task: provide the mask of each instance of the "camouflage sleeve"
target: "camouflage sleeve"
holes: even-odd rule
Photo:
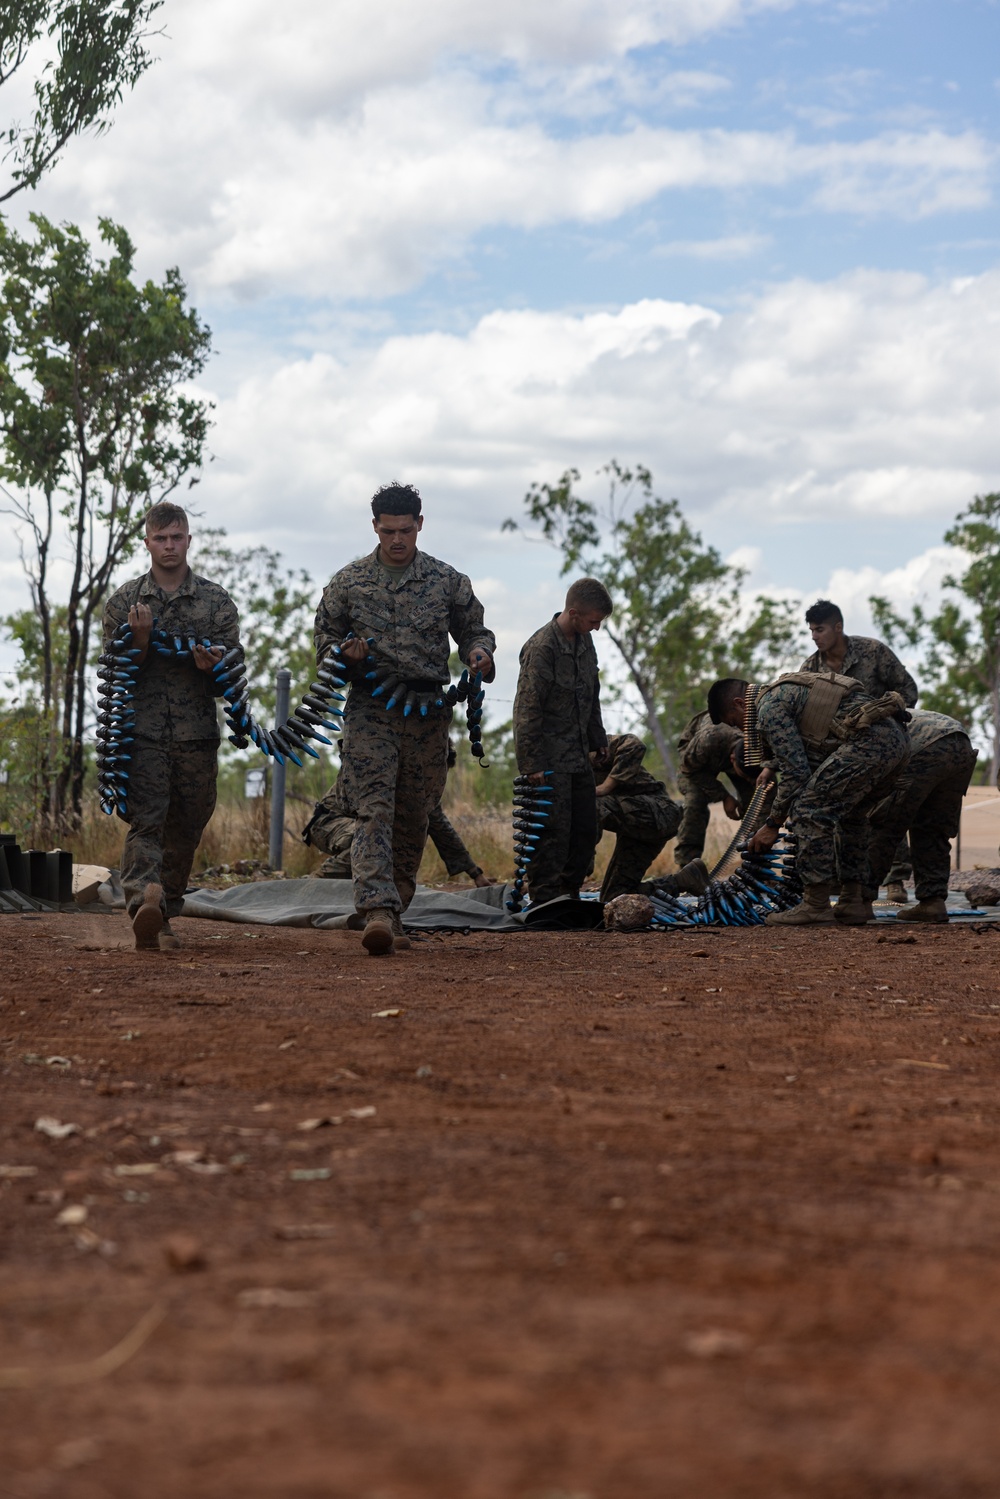
[[[588,746],[589,750],[600,750],[606,747],[607,741],[607,734],[603,724],[600,701],[600,689],[599,676],[595,674],[595,685],[591,710],[587,732]]]
[[[767,693],[760,706],[758,724],[770,752],[769,760],[776,766],[779,776],[778,785],[768,818],[780,823],[786,821],[797,797],[811,777],[812,772],[798,726],[801,701],[808,689],[795,687],[790,684]]]
[[[646,753],[646,746],[636,735],[627,734],[619,736],[613,741],[614,757],[607,775],[619,785],[629,785],[636,777],[636,773],[642,770],[642,763]]]
[[[732,790],[708,771],[690,773],[682,770],[682,789],[694,787],[702,791],[710,803],[721,802],[725,796],[733,794]]]
[[[495,661],[496,641],[494,634],[485,627],[483,606],[474,593],[470,580],[464,575],[458,574],[449,614],[449,629],[458,646],[458,652],[464,664],[468,663],[469,654],[478,647],[488,653],[491,659]],[[484,680],[491,682],[495,677],[495,667],[484,675]]]
[[[213,611],[212,632],[212,645],[222,645],[227,651],[239,643],[239,614],[235,604],[229,595],[220,589],[221,599]]]
[[[103,643],[106,647],[120,625],[127,621],[131,602],[126,585],[116,591],[105,604],[102,620],[102,633]]]
[[[475,878],[481,871],[469,852],[460,836],[450,822],[439,803],[429,814],[428,825],[428,833],[444,864],[449,876],[466,873]]]
[[[680,764],[680,770],[691,778],[707,772],[714,775],[731,772],[731,757],[734,747],[741,742],[742,735],[739,730],[724,724],[713,725],[709,724],[702,728],[691,738],[684,751]]]
[[[314,637],[317,665],[321,664],[334,646],[340,644],[352,628],[349,615],[347,586],[338,573],[333,577],[324,590],[315,616]]]
[[[885,691],[899,692],[908,708],[915,706],[919,694],[915,680],[892,650],[879,642],[879,672],[883,682]]]
[[[551,649],[543,642],[535,641],[530,650],[526,647],[522,653],[513,712],[513,733],[518,769],[521,774],[531,774],[554,768],[545,763],[545,748],[542,728],[545,702],[554,681],[554,665]]]

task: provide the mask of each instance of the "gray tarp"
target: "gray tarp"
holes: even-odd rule
[[[304,879],[263,881],[217,890],[205,890],[186,894],[182,915],[239,922],[327,928],[344,926],[355,908],[351,880]],[[466,891],[440,891],[418,886],[413,901],[405,914],[405,927],[417,930],[481,929],[498,930],[523,930],[523,919],[506,911],[507,886],[476,888]]]

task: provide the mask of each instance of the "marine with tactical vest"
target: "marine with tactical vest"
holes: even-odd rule
[[[768,915],[770,925],[862,924],[871,918],[868,807],[888,790],[909,756],[906,704],[898,691],[874,698],[858,681],[843,674],[787,673],[771,684],[752,684],[734,677],[716,682],[708,693],[708,707],[713,723],[726,723],[743,731],[745,765],[762,765],[760,781],[778,780],[768,818],[752,840],[754,850],[771,848],[785,822],[797,838],[796,866],[805,888],[803,901],[791,910]],[[830,899],[839,853],[841,885],[837,905],[831,909]]]
[[[860,681],[865,690],[875,698],[892,691],[898,692],[909,709],[917,703],[918,690],[914,679],[892,650],[882,642],[868,637],[844,634],[843,614],[837,604],[825,599],[819,599],[806,611],[805,619],[816,649],[802,664],[800,670],[808,672],[833,671]],[[888,899],[901,905],[908,901],[906,882],[913,872],[910,848],[904,835],[884,876]]]

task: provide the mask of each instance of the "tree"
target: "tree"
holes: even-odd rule
[[[639,464],[632,470],[612,460],[597,472],[608,476],[608,497],[602,508],[580,497],[573,487],[581,481],[578,469],[567,469],[556,484],[533,484],[523,500],[529,521],[539,528],[538,537],[562,552],[561,574],[581,568],[605,584],[616,606],[605,630],[621,657],[642,705],[644,719],[669,779],[676,781],[675,741],[686,720],[703,705],[709,683],[730,672],[762,678],[793,656],[799,636],[791,604],[759,596],[749,610],[740,594],[746,574],[730,565],[689,526],[677,501],[656,497],[651,472]],[[518,530],[518,521],[509,518],[502,529]]]
[[[83,733],[87,704],[85,678],[92,632],[116,569],[136,550],[146,508],[169,495],[185,478],[196,483],[209,423],[208,406],[183,388],[200,373],[208,356],[211,334],[185,302],[185,286],[176,268],[168,271],[162,284],[132,282],[134,247],[124,229],[102,218],[99,233],[112,252],[106,260],[96,258],[77,227],[57,228],[42,216],[32,215],[37,237],[24,240],[0,221],[0,483],[5,502],[0,511],[15,518],[40,638],[41,707],[57,717],[56,751],[45,773],[47,832],[57,838],[79,825],[84,770]],[[56,656],[52,570],[54,561],[69,562],[69,585],[65,602],[65,655]]]
[[[944,541],[964,553],[968,563],[963,573],[943,579],[945,599],[936,613],[930,614],[919,604],[908,618],[897,614],[885,598],[875,596],[869,600],[877,626],[892,644],[898,639],[924,652],[921,705],[956,718],[971,732],[979,731],[991,744],[991,776],[995,781],[1000,770],[1000,492],[976,497],[945,534]]]
[[[231,547],[224,529],[199,530],[192,549],[192,566],[225,588],[238,605],[240,616],[240,633],[245,652],[254,714],[269,725],[274,720],[276,670],[286,666],[292,673],[292,705],[307,691],[315,671],[313,628],[318,592],[307,571],[284,569],[282,555],[262,545],[238,550]]]
[[[33,87],[34,113],[29,124],[14,123],[0,133],[3,162],[10,163],[8,184],[0,184],[0,204],[24,189],[34,187],[71,138],[91,129],[101,133],[109,127],[111,111],[154,61],[146,47],[149,20],[164,0],[0,0],[0,87],[26,74],[35,59],[39,63]],[[56,55],[43,60],[53,47]]]

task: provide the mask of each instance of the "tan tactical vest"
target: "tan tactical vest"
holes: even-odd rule
[[[768,685],[772,687],[785,683],[806,686],[810,692],[798,726],[800,734],[807,749],[819,750],[828,744],[832,724],[844,698],[850,693],[862,689],[862,684],[855,679],[831,671],[815,673],[799,671],[784,674]]]

